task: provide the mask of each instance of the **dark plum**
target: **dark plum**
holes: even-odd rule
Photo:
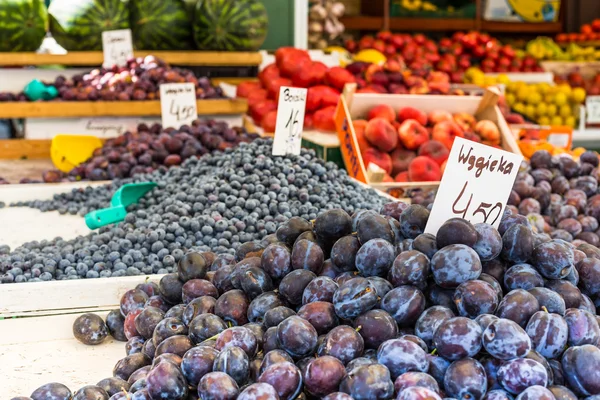
[[[491,276],[499,282],[503,282],[503,277],[507,268],[505,264],[499,259],[493,259],[495,260],[485,261],[482,264],[482,272]]]
[[[311,281],[317,277],[316,274],[311,271],[303,269],[295,270],[286,275],[281,281],[279,285],[279,294],[289,303],[293,305],[301,305],[304,290]]]
[[[552,393],[554,396],[556,400],[577,400],[577,396],[569,389],[561,385],[553,385],[548,387],[548,388]]]
[[[187,325],[196,317],[201,314],[210,313],[214,313],[214,309],[216,304],[216,299],[211,296],[202,296],[192,300],[190,303],[185,306],[182,317],[182,321]]]
[[[415,238],[412,245],[414,250],[416,250],[426,255],[428,259],[431,259],[438,250],[436,237],[434,235],[427,233],[423,233]]]
[[[595,315],[587,311],[580,309],[575,309],[571,308],[566,311],[564,319],[568,328],[568,346],[579,346],[587,344],[597,345],[600,340],[600,328]]]
[[[277,327],[277,336],[281,348],[294,357],[301,358],[313,354],[316,348],[318,335],[314,327],[306,320],[297,316],[292,316],[281,322]]]
[[[324,241],[328,242],[331,245],[340,238],[352,233],[352,219],[348,213],[341,209],[333,209],[324,212],[318,216],[314,222],[314,226],[313,230],[317,237]]]
[[[495,312],[499,303],[498,295],[493,286],[486,282],[481,280],[472,280],[460,284],[456,289],[454,295],[454,301],[460,315],[465,317],[474,318],[482,314],[491,314]]]
[[[37,388],[30,396],[32,400],[72,400],[72,394],[70,390],[64,385],[59,383],[48,383]]]
[[[434,283],[430,283],[426,292],[428,302],[433,305],[437,305],[445,307],[450,309],[453,313],[458,314],[458,310],[456,308],[453,297],[454,295],[454,289],[448,289],[442,288]]]
[[[214,361],[213,370],[223,372],[233,378],[239,386],[243,385],[248,379],[250,370],[249,365],[250,361],[247,354],[241,348],[234,346],[223,349],[219,354]]]
[[[195,345],[188,336],[180,335],[174,335],[163,340],[160,344],[156,346],[155,355],[159,355],[167,353],[175,354],[181,357],[191,348]]]
[[[250,322],[263,322],[266,312],[276,307],[283,306],[283,302],[275,292],[267,292],[260,295],[253,300],[250,304],[248,308],[247,315]]]
[[[519,394],[529,387],[536,385],[546,386],[548,382],[548,374],[544,366],[538,362],[527,358],[520,358],[508,361],[498,369],[498,380],[504,389],[513,394]]]
[[[280,323],[286,319],[291,316],[296,315],[296,313],[291,309],[287,307],[283,306],[279,306],[269,310],[265,314],[263,323],[266,328],[277,327]]]
[[[365,277],[378,276],[382,277],[387,275],[394,261],[395,255],[395,250],[393,245],[385,239],[375,238],[364,243],[357,252],[355,261],[356,267],[360,274]]]
[[[210,372],[202,377],[198,385],[198,395],[203,400],[235,400],[238,396],[239,392],[239,388],[234,379],[222,372]]]
[[[545,277],[549,279],[561,279],[568,275],[570,269],[573,265],[574,262],[573,253],[567,246],[559,242],[551,241],[539,245],[534,249],[532,261],[537,270]]]
[[[335,292],[338,288],[337,283],[332,279],[328,277],[323,276],[319,276],[311,281],[305,288],[303,293],[302,300],[302,305],[315,301],[322,301],[333,302],[333,297]]]
[[[562,360],[562,365],[565,377],[568,383],[570,388],[574,390],[578,395],[589,396],[600,394],[600,349],[592,345],[582,345],[568,348],[563,355]]]
[[[232,346],[238,347],[244,350],[250,358],[254,357],[258,348],[258,343],[256,337],[251,330],[245,327],[231,327],[220,333],[217,338],[215,348],[220,351]]]
[[[182,257],[179,261],[177,268],[179,278],[183,283],[193,279],[204,279],[208,270],[209,270],[210,265],[205,258],[202,253],[194,252],[189,252]]]
[[[378,309],[372,309],[361,315],[354,320],[354,326],[364,341],[364,345],[368,348],[376,349],[385,341],[396,337],[398,333],[398,327],[393,317],[386,311]]]
[[[98,315],[90,313],[86,313],[76,318],[72,328],[74,337],[81,342],[88,345],[97,345],[103,342],[109,334],[108,329],[103,319]]]
[[[127,356],[128,355],[139,353],[142,351],[145,340],[143,337],[139,336],[135,336],[130,339],[127,342],[125,348]]]
[[[406,372],[412,371],[425,372],[429,369],[429,361],[426,356],[427,353],[418,345],[408,340],[400,338],[401,339],[391,339],[381,344],[377,351],[377,361],[381,364],[387,367],[393,380]]]
[[[399,327],[404,327],[413,326],[425,308],[425,297],[421,291],[414,287],[410,286],[400,286],[387,293],[381,302],[381,308],[391,315],[397,323]]]
[[[547,288],[541,287],[530,289],[527,291],[534,296],[538,301],[540,308],[544,308],[550,313],[555,313],[560,315],[564,315],[566,308],[564,300],[560,294],[551,290]]]
[[[356,255],[361,246],[358,237],[352,235],[348,235],[337,240],[333,245],[331,251],[331,260],[340,271],[351,271],[355,270],[355,261]]]
[[[334,357],[325,355],[312,360],[307,365],[303,372],[303,382],[305,390],[314,396],[322,397],[337,391],[340,383],[346,375],[345,368],[341,361]]]
[[[121,299],[120,304],[120,310],[123,317],[125,317],[132,311],[143,308],[149,296],[145,292],[140,289],[132,289],[124,293]]]
[[[482,330],[478,323],[465,317],[453,317],[441,323],[436,330],[433,337],[433,344],[439,355],[449,360],[457,360],[466,357],[471,357],[477,354],[481,348],[482,344],[481,342]]]
[[[293,400],[301,393],[303,380],[301,371],[297,366],[289,362],[278,362],[280,363],[275,363],[266,368],[259,376],[258,382],[269,384],[274,387],[278,395],[281,400]]]
[[[592,296],[600,296],[600,260],[593,258],[584,258],[577,266],[580,280],[582,288],[588,293]]]
[[[484,396],[487,390],[487,382],[485,370],[479,362],[471,358],[467,357],[452,363],[448,368],[445,374],[444,381],[444,386],[446,395],[451,396],[459,400],[479,400]]]
[[[120,341],[126,341],[127,337],[125,336],[124,327],[125,318],[121,315],[120,310],[112,310],[107,314],[106,319],[106,325],[109,333],[115,340]]]
[[[509,360],[526,356],[531,349],[532,345],[530,338],[525,330],[516,323],[510,320],[501,318],[490,323],[483,332],[482,339],[483,346],[488,353],[494,357],[501,360]]]
[[[297,315],[311,323],[316,330],[318,334],[324,334],[328,332],[333,328],[339,324],[339,321],[332,303],[320,301],[316,301],[302,306],[298,311]]]
[[[113,377],[109,377],[98,382],[96,385],[106,391],[109,396],[113,396],[115,394],[124,390],[128,390],[130,386],[126,381],[119,378]]]
[[[412,250],[403,252],[396,257],[388,274],[388,279],[395,287],[403,285],[411,285],[423,290],[425,289],[427,283],[427,279],[430,273],[430,261],[426,255],[416,250]]]
[[[405,389],[412,387],[423,387],[431,390],[436,393],[439,393],[439,388],[438,384],[434,378],[427,373],[419,372],[407,372],[399,376],[398,376],[394,382],[394,386],[396,393],[399,393]]]
[[[356,330],[349,326],[341,325],[332,329],[326,336],[323,345],[320,349],[320,355],[327,355],[335,357],[345,364],[359,357],[363,354],[365,344],[362,336]]]
[[[582,300],[581,293],[579,289],[575,285],[568,281],[564,280],[547,280],[544,285],[551,290],[559,294],[563,298],[565,305],[567,309],[572,308],[578,308]]]
[[[434,306],[425,310],[419,317],[415,324],[415,334],[425,342],[428,346],[432,346],[433,337],[434,333],[441,323],[456,316],[449,308],[441,306]]]
[[[151,364],[150,360],[146,356],[141,353],[136,353],[125,357],[117,362],[113,369],[113,376],[124,380],[128,380],[131,374],[140,368]]]
[[[281,244],[271,244],[266,247],[261,256],[261,267],[270,275],[272,279],[280,279],[286,276],[290,272],[292,271],[290,250],[285,246]]]
[[[562,353],[567,343],[569,332],[568,326],[565,320],[561,315],[544,311],[538,311],[532,316],[527,325],[526,331],[531,339],[533,348],[543,356],[550,359],[559,357]]]
[[[516,224],[508,228],[502,237],[503,243],[501,254],[504,259],[513,263],[522,263],[526,262],[531,258],[533,251],[533,234],[530,228],[520,224]]]
[[[538,301],[533,295],[526,291],[521,289],[516,289],[506,294],[500,303],[496,312],[496,315],[501,318],[505,318],[513,321],[519,324],[523,328],[525,327],[529,319],[535,312],[539,311],[540,307]]]
[[[481,261],[489,261],[495,259],[501,252],[503,243],[502,238],[497,230],[492,225],[485,223],[478,223],[474,225],[474,227],[477,233],[477,242],[472,246],[479,256]]]
[[[343,319],[353,319],[372,308],[377,304],[378,298],[375,288],[366,278],[352,278],[345,283],[339,286],[338,290],[334,293],[333,302],[337,315]]]
[[[177,335],[185,335],[188,333],[188,329],[184,323],[178,318],[169,317],[162,320],[157,324],[153,332],[152,340],[156,348],[161,342],[170,337]]]
[[[476,252],[471,248],[461,244],[454,244],[445,247],[438,251],[431,260],[431,268],[435,282],[440,286],[446,288],[457,288],[461,283],[478,278],[482,271],[482,265]]]
[[[189,304],[193,300],[205,296],[209,296],[215,298],[215,299],[219,297],[218,289],[210,282],[206,280],[202,279],[193,279],[187,281],[182,288],[182,299],[184,304]]]
[[[298,217],[291,217],[286,223],[281,225],[277,230],[276,234],[279,241],[284,242],[288,246],[292,246],[300,234],[304,232],[312,230],[312,224],[308,221],[302,218]]]
[[[378,297],[378,301],[375,307],[380,309],[381,299],[394,288],[392,284],[388,281],[381,277],[374,276],[366,278],[372,285],[374,287]]]
[[[414,239],[415,238],[424,232],[430,212],[425,207],[416,204],[412,204],[401,214],[399,219],[400,225],[400,230],[403,236],[406,238]]]
[[[349,394],[355,400],[381,400],[388,399],[394,394],[394,387],[391,379],[390,372],[386,367],[380,364],[372,364],[359,366],[348,372],[347,376],[343,379],[340,385],[340,391]]]
[[[243,325],[249,322],[247,318],[247,310],[250,303],[243,291],[239,290],[230,290],[219,297],[215,305],[214,313],[225,321],[234,325]]]
[[[369,241],[375,239],[381,239],[390,243],[395,243],[395,236],[393,231],[387,220],[383,217],[373,213],[372,215],[368,215],[361,219],[357,227],[357,236],[360,242],[363,246]]]
[[[420,387],[410,387],[403,390],[399,393],[396,399],[399,400],[441,400],[442,398],[434,391],[430,389],[424,387]]]
[[[504,361],[490,356],[485,356],[479,359],[479,361],[482,365],[486,373],[487,380],[488,386],[488,390],[497,389],[502,389],[502,387],[498,381],[497,374],[498,369],[504,364]]]
[[[300,269],[309,270],[316,274],[320,273],[324,260],[324,255],[323,251],[319,245],[311,241],[304,239],[296,241],[293,247],[291,255],[291,265],[294,270]]]
[[[138,332],[143,338],[147,339],[151,339],[154,331],[159,322],[164,319],[164,312],[156,307],[145,307],[142,311],[135,319],[135,325]]]
[[[535,385],[526,389],[518,395],[516,399],[521,400],[556,400],[554,394],[548,389],[543,386]]]
[[[281,350],[271,350],[265,354],[261,362],[259,369],[259,376],[267,368],[271,365],[281,362],[287,362],[294,363],[293,359],[285,351]]]
[[[513,400],[513,396],[501,389],[496,389],[494,390],[489,390],[483,398],[483,400]]]
[[[237,398],[239,400],[278,400],[279,397],[274,387],[266,383],[253,383],[245,388],[239,395]]]
[[[451,218],[443,223],[439,229],[436,236],[437,246],[440,249],[453,244],[462,244],[467,246],[473,248],[477,242],[478,238],[478,233],[473,225],[469,222],[461,218]]]
[[[517,289],[522,289],[527,290],[538,287],[544,287],[544,280],[538,271],[528,264],[516,264],[507,270],[504,276],[504,287],[509,291]]]
[[[183,283],[179,279],[177,273],[172,273],[164,276],[160,281],[159,287],[161,296],[168,302],[172,304],[180,304],[182,296],[182,291]]]

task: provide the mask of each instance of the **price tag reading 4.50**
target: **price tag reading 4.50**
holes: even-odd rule
[[[600,123],[600,96],[588,96],[586,99],[586,108],[587,118],[586,122],[590,124],[596,124]]]
[[[109,68],[115,65],[120,66],[126,65],[127,60],[134,57],[132,41],[132,34],[130,29],[124,29],[122,30],[105,31],[102,33],[103,51],[104,61],[102,66]]]
[[[463,218],[474,224],[484,222],[498,227],[515,180],[523,157],[518,155],[457,137],[454,141],[447,163],[425,231],[435,235],[444,222],[452,218]]]
[[[299,155],[300,153],[307,94],[307,88],[280,87],[277,116],[274,140],[272,154],[278,156],[289,154]]]
[[[178,128],[183,125],[190,125],[197,117],[196,89],[194,83],[172,83],[160,85],[161,114],[163,127],[169,127]]]

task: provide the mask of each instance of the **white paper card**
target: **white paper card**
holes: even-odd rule
[[[586,99],[586,107],[587,117],[586,121],[590,124],[595,124],[600,123],[600,96],[588,96]]]
[[[299,155],[300,153],[307,94],[307,89],[303,88],[285,87],[281,87],[279,96],[276,125],[274,136],[272,155],[279,156],[290,154]]]
[[[160,85],[161,115],[163,127],[169,127],[178,128],[183,125],[190,125],[197,117],[196,89],[194,83],[172,83]]]
[[[509,152],[457,137],[454,141],[447,163],[425,231],[435,235],[444,222],[452,218],[463,218],[474,224],[484,222],[488,223],[498,228],[507,202],[522,161],[523,157]]]
[[[113,65],[122,66],[126,65],[127,60],[134,57],[132,39],[132,34],[130,29],[121,29],[123,30],[102,31],[103,52],[104,58],[103,66],[110,69]]]

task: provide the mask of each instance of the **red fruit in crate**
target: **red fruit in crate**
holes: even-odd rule
[[[457,64],[458,68],[462,70],[466,70],[471,66],[471,62],[469,58],[469,57],[464,56],[460,56],[458,59]]]
[[[348,65],[347,64],[346,69],[356,77],[358,76],[362,76],[363,74],[366,70],[371,64],[363,62],[354,62]]]
[[[394,178],[395,182],[401,183],[405,182],[409,182],[409,176],[408,171],[404,171],[404,172],[397,173]]]
[[[357,51],[358,49],[358,45],[355,40],[351,39],[345,41],[344,46],[350,53],[353,53]]]
[[[250,108],[254,104],[267,99],[268,95],[268,91],[264,89],[259,89],[254,91],[248,95],[247,100]]]
[[[280,67],[280,74],[285,77],[291,78],[299,71],[303,69],[309,69],[312,64],[312,62],[308,54],[292,54],[286,55],[283,59],[282,64]]]
[[[376,40],[371,36],[364,36],[359,40],[358,45],[359,49],[364,50],[362,49],[367,49],[372,48],[374,40]]]
[[[593,33],[593,30],[591,25],[589,24],[585,24],[580,27],[580,32],[587,35]]]
[[[592,30],[595,32],[600,32],[600,19],[595,19],[591,24]]]
[[[461,112],[463,113],[457,113],[453,115],[453,119],[463,131],[467,132],[468,131],[473,131],[474,128],[477,121],[476,120],[473,116],[467,113]]]
[[[411,150],[415,150],[419,148],[422,144],[429,140],[429,133],[425,127],[416,120],[412,119],[404,120],[398,130],[398,134],[401,144],[407,149]]]
[[[453,83],[463,83],[464,81],[464,72],[462,71],[455,71],[450,74],[450,82]]]
[[[396,55],[396,49],[393,45],[389,44],[385,46],[385,48],[383,54],[388,57],[393,56],[395,53]]]
[[[391,59],[389,59],[383,64],[383,68],[386,72],[391,73],[399,73],[404,69],[404,65],[400,61]]]
[[[532,68],[536,66],[537,64],[537,63],[536,59],[528,55],[524,57],[522,61],[524,67],[527,67]]]
[[[339,100],[340,94],[337,90],[332,88],[328,86],[317,86],[321,91],[321,107],[324,108],[330,106],[337,106]]]
[[[268,113],[272,111],[277,110],[277,103],[273,100],[264,100],[255,104],[251,107],[249,107],[250,114],[253,119],[256,123],[261,124],[263,119]]]
[[[282,47],[275,51],[275,57],[277,66],[281,69],[285,59],[290,56],[310,58],[307,51],[299,49],[292,47]]]
[[[413,182],[440,181],[442,175],[440,167],[436,162],[428,157],[423,156],[419,156],[412,160],[410,164],[408,172],[409,180]]]
[[[307,88],[311,86],[311,82],[312,78],[311,69],[312,65],[311,63],[311,67],[307,68],[300,69],[294,73],[291,79],[294,87]]]
[[[378,72],[383,71],[383,66],[378,64],[371,64],[365,69],[364,74],[365,80],[370,83],[373,75]]]
[[[261,122],[261,126],[265,133],[274,133],[275,131],[277,116],[277,111],[275,110],[276,111],[271,111],[264,116]]]
[[[362,153],[367,149],[371,147],[371,146],[365,137],[365,130],[368,123],[366,120],[353,120],[353,126],[357,140],[360,152]]]
[[[304,119],[304,130],[309,130],[313,128],[313,114],[307,113],[306,112]]]
[[[451,149],[455,137],[464,137],[464,133],[460,127],[456,123],[452,121],[444,121],[435,125],[432,131],[432,139],[438,141],[442,143],[449,149]]]
[[[436,110],[429,113],[428,118],[429,122],[434,125],[440,122],[445,121],[450,121],[454,120],[452,114],[447,111],[443,110]]]
[[[376,39],[388,42],[387,41],[391,40],[392,36],[392,33],[389,31],[381,31],[376,34]]]
[[[322,98],[322,92],[319,88],[319,85],[314,87],[308,88],[306,106],[306,111],[311,112],[321,108]]]
[[[436,81],[434,82],[429,82],[428,87],[429,93],[434,94],[448,94],[450,91],[450,82],[446,81],[446,82],[441,81]]]
[[[425,35],[421,34],[415,34],[413,37],[414,42],[418,45],[421,46],[423,46],[427,40],[427,38]]]
[[[344,68],[340,67],[333,67],[328,70],[326,74],[325,80],[328,85],[340,91],[342,91],[345,85],[349,83],[354,83],[357,81],[352,74]]]
[[[484,44],[484,45],[488,43],[491,39],[491,38],[488,34],[484,33],[478,35],[478,41],[480,44]]]
[[[483,140],[489,142],[493,144],[500,144],[500,132],[498,126],[490,120],[480,120],[475,126],[475,133],[479,135]]]
[[[253,91],[258,90],[262,88],[260,83],[258,82],[246,81],[247,82],[242,82],[237,86],[236,91],[236,97],[243,98],[248,98],[248,97]]]
[[[500,58],[497,62],[497,67],[500,68],[505,68],[507,71],[509,69],[512,63],[510,62],[512,61],[507,58]]]
[[[375,89],[372,87],[365,87],[357,90],[356,93],[386,93]]]
[[[482,61],[480,66],[483,71],[489,70],[491,71],[496,67],[496,63],[493,59],[489,58],[487,58]]]
[[[402,107],[398,112],[398,122],[404,122],[405,120],[412,119],[416,120],[419,124],[423,126],[427,125],[428,120],[427,118],[427,114],[424,112],[411,107]]]
[[[366,169],[370,163],[374,164],[385,170],[387,174],[391,173],[392,166],[392,162],[390,156],[386,153],[379,150],[375,148],[367,148],[362,154],[363,162]]]
[[[419,156],[425,156],[430,158],[436,162],[440,166],[448,159],[449,155],[449,151],[444,144],[435,140],[431,140],[426,142],[419,148],[418,153]]]
[[[405,40],[404,36],[400,34],[393,34],[390,40],[390,43],[397,49],[399,49],[403,47],[406,41]]]
[[[386,104],[382,104],[374,107],[369,110],[367,119],[370,120],[376,118],[382,118],[386,120],[391,123],[396,119],[396,113],[392,107]]]
[[[279,69],[276,64],[270,64],[261,71],[258,75],[258,77],[260,81],[264,87],[267,87],[268,85],[271,81],[280,77],[280,73]]]
[[[417,156],[416,152],[409,150],[404,149],[400,146],[389,154],[392,160],[392,175],[395,175],[400,172],[407,171],[411,161]]]
[[[311,86],[320,85],[324,84],[326,75],[328,68],[324,63],[318,61],[313,63],[310,70],[311,76]]]
[[[395,182],[394,180],[389,174],[385,173],[383,179],[382,177],[382,182],[390,183],[394,183]]]
[[[386,44],[384,41],[380,40],[375,40],[372,45],[372,48],[382,53],[384,53],[385,52]]]
[[[319,110],[314,113],[313,118],[313,122],[314,128],[321,131],[330,132],[335,132],[336,128],[334,118],[336,108],[335,106],[331,106]]]
[[[365,137],[371,145],[382,151],[387,152],[391,151],[398,145],[398,136],[397,132],[389,121],[383,118],[374,118],[369,121],[365,130]]]
[[[389,78],[387,73],[382,71],[378,71],[380,72],[375,72],[371,77],[371,83],[377,85],[381,86],[386,87],[389,85]]]
[[[516,54],[512,46],[508,45],[505,45],[500,48],[500,53],[503,57],[508,58],[512,60],[515,56]]]
[[[405,85],[401,84],[390,84],[389,87],[389,93],[396,94],[408,94],[408,89]]]
[[[283,86],[289,87],[292,86],[292,82],[290,79],[284,78],[278,78],[270,82],[268,89],[268,97],[271,99],[275,99],[277,102],[279,96],[280,88]]]
[[[510,113],[505,116],[506,122],[509,124],[524,124],[525,122],[524,118],[520,114]]]

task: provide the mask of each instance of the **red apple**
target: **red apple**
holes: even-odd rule
[[[416,120],[412,119],[408,119],[403,121],[398,131],[398,135],[403,146],[410,150],[415,150],[419,148],[422,144],[429,140],[429,134],[426,128]]]

